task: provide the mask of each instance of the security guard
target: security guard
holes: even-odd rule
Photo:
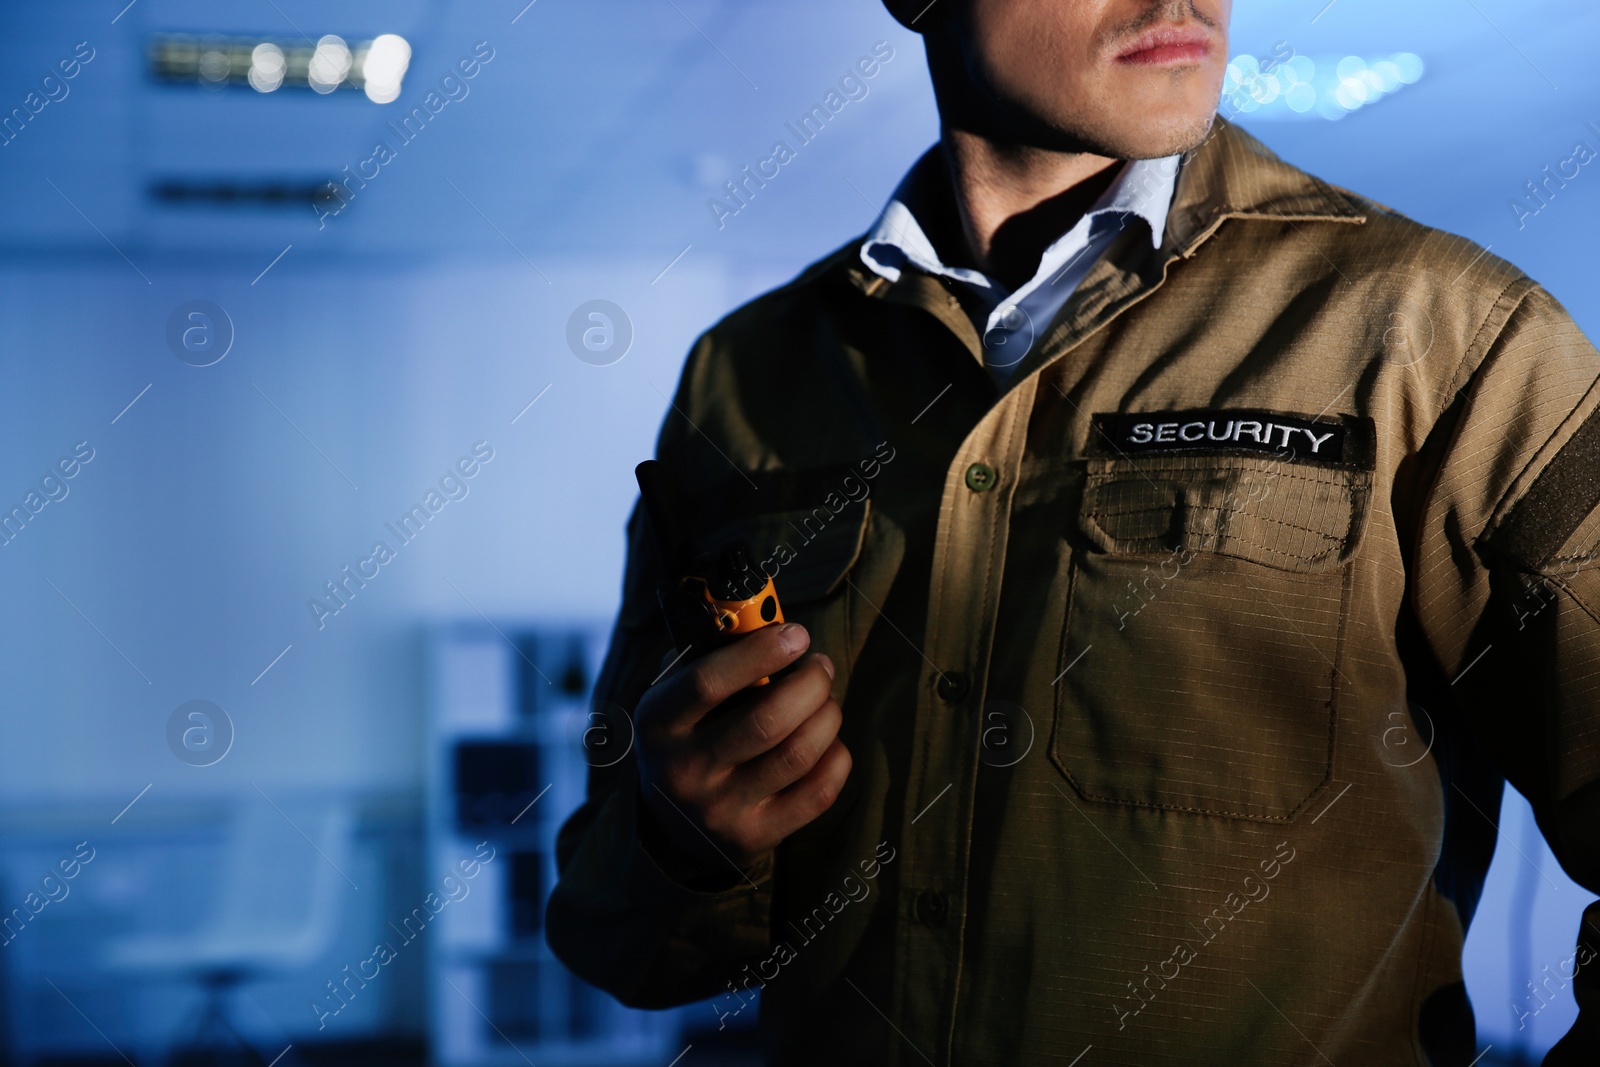
[[[657,452],[687,489],[700,549],[744,538],[774,575],[788,622],[677,664],[653,594],[662,575],[636,510],[621,610],[596,699],[630,714],[638,734],[626,760],[592,771],[589,799],[562,830],[548,939],[573,970],[630,1004],[654,1008],[708,998],[706,1024],[759,1009],[775,1064],[1470,1064],[1479,1054],[1461,972],[1461,949],[1492,854],[1504,781],[1528,796],[1549,843],[1575,880],[1600,889],[1600,357],[1553,298],[1506,262],[1291,167],[1214,112],[1226,53],[1227,0],[919,0],[893,13],[923,35],[941,114],[942,140],[911,172],[875,228],[712,327],[691,350]],[[1600,982],[1569,965],[1581,1019],[1546,1064],[1600,1063]],[[1578,930],[1578,962],[1600,950],[1599,906]]]

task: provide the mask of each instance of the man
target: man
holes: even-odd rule
[[[1461,976],[1461,947],[1489,863],[1504,780],[1528,796],[1550,844],[1575,879],[1600,891],[1600,358],[1550,296],[1505,262],[1290,167],[1214,113],[1225,62],[1228,0],[941,0],[890,9],[924,39],[942,121],[941,143],[913,169],[876,228],[712,328],[692,350],[657,449],[690,493],[702,550],[742,536],[774,577],[789,624],[677,664],[652,593],[661,578],[641,515],[633,516],[623,604],[597,699],[633,713],[638,737],[627,759],[592,774],[590,799],[563,830],[548,936],[563,961],[628,1004],[657,1008],[707,997],[720,1020],[759,1007],[772,1062],[802,1064],[1470,1064],[1480,1052]],[[1597,1063],[1599,910],[1591,907],[1563,973],[1587,1010],[1547,1064]]]

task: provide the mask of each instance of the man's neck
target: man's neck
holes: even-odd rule
[[[947,127],[942,131],[941,152],[949,179],[947,189],[955,202],[938,214],[948,223],[929,235],[945,262],[955,264],[960,259],[1014,290],[1035,274],[1044,250],[1077,222],[1111,184],[1118,172],[1119,160],[1090,154],[1054,152],[1030,147],[1003,146],[971,132]],[[959,234],[947,225],[959,220]]]

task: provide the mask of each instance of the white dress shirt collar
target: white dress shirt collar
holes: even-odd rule
[[[1124,163],[1118,176],[1077,223],[1044,251],[1037,275],[1016,292],[1018,296],[1039,281],[1039,275],[1053,273],[1070,255],[1060,254],[1067,246],[1083,244],[1098,215],[1131,215],[1147,221],[1153,248],[1160,245],[1175,188],[1180,155]],[[936,145],[917,161],[900,182],[876,226],[867,237],[860,251],[865,264],[889,281],[898,281],[902,262],[908,262],[927,272],[992,288],[996,283],[977,270],[944,266],[913,212],[914,189],[919,180],[939,180],[927,171],[942,165]]]
[[[983,335],[987,366],[1001,382],[1032,345],[1037,331],[1042,331],[1121,230],[1136,219],[1146,222],[1152,247],[1160,247],[1175,188],[1180,156],[1127,162],[1093,206],[1067,231],[1046,248],[1034,276],[1013,292],[979,270],[944,265],[913,212],[926,199],[915,194],[920,182],[946,180],[933,169],[944,166],[936,146],[915,163],[896,190],[877,224],[860,247],[861,260],[874,272],[894,283],[907,263],[929,274],[966,283],[988,309],[987,321],[976,323]]]

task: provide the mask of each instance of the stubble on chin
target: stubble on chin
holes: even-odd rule
[[[1203,113],[1176,116],[1157,123],[1146,123],[1135,128],[1118,123],[1103,123],[1060,131],[1059,147],[1066,150],[1085,151],[1115,159],[1157,159],[1191,152],[1206,142],[1212,135],[1216,117],[1214,109]]]
[[[1211,138],[1215,127],[1216,113],[1214,110],[1189,118],[1174,129],[1166,147],[1148,158],[1158,158],[1170,155],[1191,153]]]

